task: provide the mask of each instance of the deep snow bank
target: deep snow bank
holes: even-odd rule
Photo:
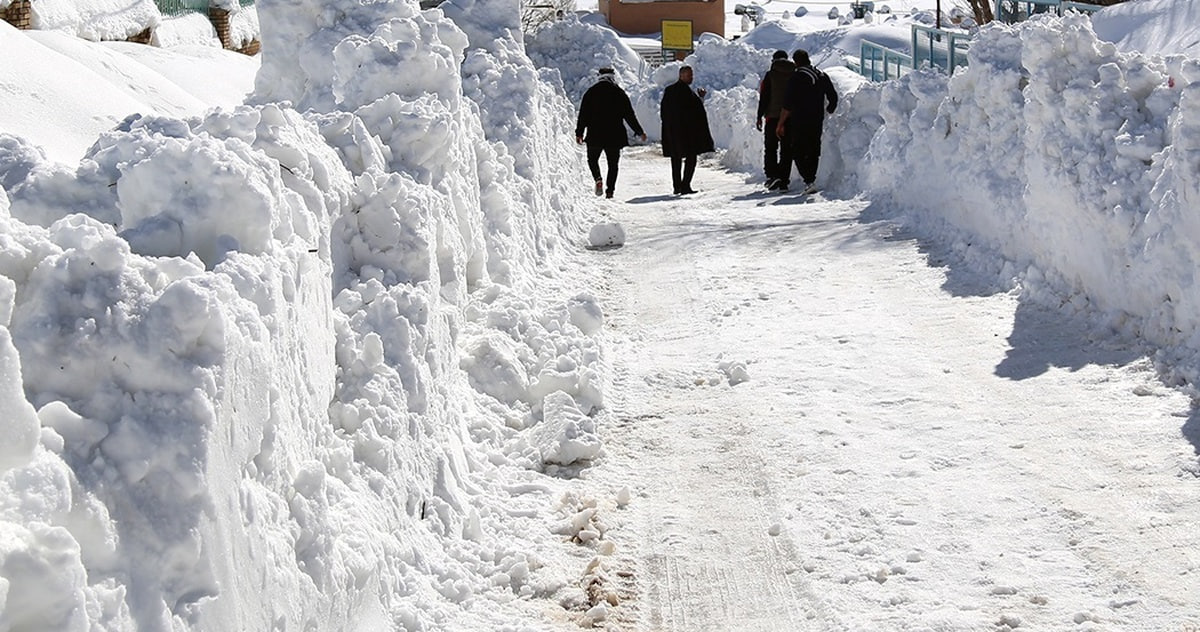
[[[1200,56],[1200,7],[1197,3],[1178,0],[1143,0],[1113,5],[1094,15],[1093,27],[1100,39],[1115,43],[1120,50],[1150,54],[1185,54],[1193,57]]]
[[[867,85],[853,94],[830,126],[824,156],[841,171],[829,176],[848,192],[858,187],[901,204],[927,225],[962,236],[958,244],[966,256],[1010,261],[1001,274],[1019,279],[1025,293],[1040,300],[1101,314],[1111,326],[1130,331],[1160,346],[1180,349],[1190,357],[1200,348],[1200,302],[1194,278],[1195,261],[1200,254],[1200,151],[1200,61],[1177,56],[1164,58],[1122,52],[1097,38],[1085,16],[1033,20],[1015,28],[996,25],[981,30],[970,47],[970,66],[949,78],[933,71],[918,72],[884,84]],[[1179,369],[1189,379],[1198,378],[1193,361]]]
[[[514,22],[516,5],[479,3],[465,31],[438,11],[420,12],[416,4],[259,0],[265,50],[253,104],[190,119],[135,115],[99,138],[75,168],[48,161],[38,148],[15,136],[0,136],[0,403],[0,433],[9,438],[0,452],[0,623],[12,630],[494,629],[525,597],[551,597],[570,609],[590,606],[570,571],[545,565],[546,532],[587,500],[554,498],[565,485],[539,473],[594,458],[600,448],[589,414],[604,402],[604,375],[596,336],[603,319],[591,296],[549,272],[583,234],[589,208],[572,190],[583,179],[570,135],[570,106],[549,88],[509,29],[479,26]],[[593,524],[569,519],[555,531],[566,536]]]

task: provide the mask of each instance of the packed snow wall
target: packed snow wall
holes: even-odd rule
[[[865,85],[853,94],[828,127],[823,157],[833,181],[844,191],[861,189],[899,203],[919,220],[960,233],[963,254],[1010,261],[1002,273],[1018,279],[1027,294],[1105,315],[1110,326],[1134,333],[1162,347],[1200,350],[1200,298],[1194,274],[1200,242],[1200,60],[1122,53],[1096,37],[1086,16],[1036,19],[1015,27],[993,25],[981,30],[971,44],[968,66],[949,77],[928,69],[886,83]],[[1194,368],[1180,367],[1188,379],[1197,379]]]
[[[550,272],[581,238],[590,211],[573,190],[583,178],[571,135],[571,107],[529,61],[515,31],[516,3],[477,3],[461,28],[439,10],[419,11],[415,2],[259,0],[264,60],[251,104],[189,120],[134,115],[98,140],[78,166],[59,165],[21,138],[0,135],[0,406],[0,433],[12,439],[0,447],[0,624],[10,630],[413,630],[476,625],[512,599],[555,596],[569,581],[541,574],[535,548],[522,544],[522,531],[545,530],[551,485],[504,485],[594,457],[600,448],[589,415],[603,403],[605,378],[597,339],[602,317],[592,296]]]

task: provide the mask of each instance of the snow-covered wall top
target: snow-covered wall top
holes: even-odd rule
[[[33,28],[45,30],[62,30],[91,41],[110,40],[123,40],[155,26],[161,21],[161,15],[153,0],[32,0],[31,5],[33,16]]]

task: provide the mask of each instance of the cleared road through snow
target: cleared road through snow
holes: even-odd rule
[[[631,487],[634,500],[616,516],[617,567],[627,583],[625,600],[604,625],[613,630],[657,631],[928,630],[1200,630],[1200,481],[1195,450],[1183,431],[1196,425],[1188,398],[1162,385],[1141,351],[995,288],[995,281],[962,268],[938,245],[915,240],[865,200],[803,200],[799,195],[765,196],[740,176],[703,162],[695,179],[698,196],[670,197],[669,163],[653,147],[627,149],[612,215],[629,232],[626,247],[594,253],[607,278],[606,314],[617,383],[607,425],[607,457],[590,475],[604,485]]]

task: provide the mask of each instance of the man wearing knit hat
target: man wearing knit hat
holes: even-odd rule
[[[580,105],[575,133],[577,143],[586,143],[588,167],[595,182],[595,195],[603,194],[608,198],[612,198],[615,190],[621,149],[629,144],[625,124],[644,142],[646,136],[635,115],[628,95],[616,84],[614,71],[611,67],[599,68],[599,81],[585,92]],[[602,180],[599,161],[601,152],[606,156],[607,170],[606,179]]]

